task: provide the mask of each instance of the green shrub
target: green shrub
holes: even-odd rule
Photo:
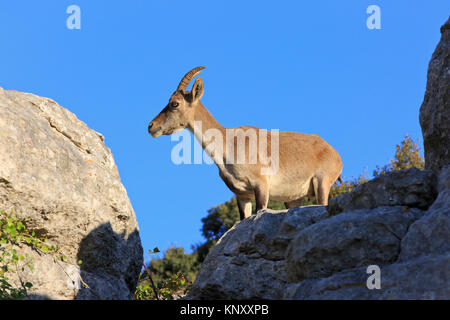
[[[32,283],[28,282],[22,282],[19,276],[20,283],[20,287],[16,288],[9,281],[7,273],[14,274],[23,271],[27,268],[33,272],[34,267],[33,260],[27,253],[22,254],[15,248],[20,248],[25,245],[30,247],[35,250],[42,253],[48,253],[51,251],[57,251],[57,249],[46,244],[46,239],[37,237],[34,231],[28,230],[26,226],[28,219],[20,220],[12,214],[7,215],[4,211],[0,210],[0,300],[17,299],[25,299],[27,296],[27,289],[32,288]]]

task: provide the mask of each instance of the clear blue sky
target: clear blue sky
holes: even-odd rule
[[[395,146],[407,134],[423,143],[418,117],[425,90],[427,65],[440,36],[439,28],[448,19],[450,4],[449,0],[417,1],[398,0],[312,1],[239,1],[231,0],[153,1],[145,0],[111,1],[64,0],[30,1],[2,1],[0,5],[0,86],[52,98],[75,114],[90,127],[105,135],[107,146],[111,149],[138,219],[144,250],[158,246],[162,251],[175,243],[190,251],[190,245],[204,241],[200,235],[201,221],[209,208],[230,199],[232,194],[220,179],[216,167],[209,165],[174,165],[170,158],[173,142],[166,136],[155,139],[147,134],[147,124],[165,105],[184,73],[199,65],[208,66],[202,75],[205,87],[203,103],[223,126],[255,125],[264,128],[318,134],[338,150],[344,162],[343,175],[348,178],[358,176],[367,166],[369,174],[378,165],[386,164],[393,155]],[[67,7],[73,3],[81,7],[81,30],[70,30],[66,28]],[[368,30],[366,8],[373,3],[381,8],[381,30]]]

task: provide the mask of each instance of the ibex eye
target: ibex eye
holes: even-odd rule
[[[171,106],[175,108],[179,106],[179,103],[177,102],[173,102],[172,101]]]

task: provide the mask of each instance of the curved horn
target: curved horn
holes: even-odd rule
[[[200,66],[193,69],[186,74],[180,82],[179,87],[178,85],[177,91],[182,90],[184,91],[187,87],[192,79],[193,78],[197,75],[200,74],[205,67],[204,66]]]

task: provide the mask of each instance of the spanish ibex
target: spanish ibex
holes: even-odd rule
[[[334,182],[339,179],[342,169],[342,164],[340,156],[332,147],[316,134],[305,134],[293,132],[277,132],[276,146],[273,141],[275,133],[253,127],[244,126],[231,129],[227,129],[220,125],[202,104],[200,100],[204,92],[203,80],[199,77],[196,79],[191,92],[185,90],[192,79],[200,73],[206,67],[197,67],[190,71],[183,77],[177,89],[172,95],[167,106],[149,123],[148,132],[155,138],[163,134],[168,135],[186,128],[192,132],[205,150],[211,157],[219,168],[219,175],[232,192],[236,194],[241,220],[250,216],[252,211],[251,199],[256,198],[256,210],[266,209],[269,199],[284,202],[287,208],[302,205],[304,197],[316,196],[318,204],[327,206],[330,189]],[[256,162],[236,163],[236,155],[230,151],[230,147],[236,149],[238,142],[237,132],[252,131],[256,132],[255,136],[258,142]],[[261,142],[266,142],[266,149],[277,153],[277,171],[270,174],[263,174],[262,169],[270,165],[261,158]],[[219,143],[221,153],[210,149],[207,143],[207,136],[208,130],[212,130],[224,137],[233,137]],[[244,155],[251,158],[250,142],[244,136]]]

